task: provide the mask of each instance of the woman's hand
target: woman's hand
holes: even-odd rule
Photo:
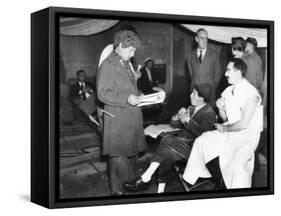
[[[138,96],[134,95],[129,95],[128,99],[128,103],[133,106],[135,106],[139,104],[140,102],[140,100]]]
[[[187,109],[183,107],[178,111],[178,115],[182,115],[187,113]]]
[[[173,122],[174,121],[178,121],[179,120],[179,116],[177,114],[173,116],[172,117]]]
[[[188,113],[184,113],[184,114],[179,115],[180,120],[182,124],[188,123],[190,119],[190,117]]]
[[[220,132],[226,132],[226,128],[223,124],[215,123],[215,128]]]

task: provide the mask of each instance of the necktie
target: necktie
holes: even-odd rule
[[[130,78],[133,79],[134,79],[134,75],[129,62],[130,61],[122,60],[122,62],[126,71],[128,72]]]
[[[202,59],[203,55],[202,54],[202,50],[200,50],[200,53],[198,58],[201,65],[202,62]]]

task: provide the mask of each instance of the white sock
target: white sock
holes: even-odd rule
[[[152,176],[159,166],[161,164],[157,162],[152,162],[148,168],[143,174],[141,177],[143,181],[144,182],[148,182],[150,181]]]
[[[157,193],[164,193],[165,191],[165,187],[166,183],[159,183],[158,185],[158,189]]]

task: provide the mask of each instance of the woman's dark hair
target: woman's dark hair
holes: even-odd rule
[[[122,48],[126,48],[130,46],[137,48],[140,47],[140,43],[141,44],[138,36],[135,31],[126,29],[124,29],[115,33],[114,37],[114,41],[113,43],[114,47],[117,47],[121,42],[122,44]]]
[[[198,96],[204,98],[204,102],[207,103],[209,103],[211,99],[212,93],[212,88],[210,84],[206,83],[202,84],[194,85],[194,89],[198,92]]]

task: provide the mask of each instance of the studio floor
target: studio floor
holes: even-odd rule
[[[100,197],[111,196],[107,171],[106,158],[102,158],[100,152],[100,138],[98,132],[83,125],[78,125],[74,126],[65,127],[61,130],[60,149],[60,196],[61,199],[70,198]],[[262,154],[258,154],[258,160],[259,162],[255,168],[254,176],[253,179],[255,187],[265,187],[267,184],[267,163],[266,159]],[[137,173],[140,175],[147,166],[151,155],[156,144],[151,144],[149,152],[140,156],[137,165]],[[170,182],[166,185],[166,193],[185,192],[180,182],[176,173],[173,173],[174,176]],[[135,193],[128,193],[125,195],[136,194],[155,194],[157,191],[157,186],[156,179],[153,178],[152,183],[148,189],[148,190]],[[195,190],[211,190],[213,189],[211,185],[206,185]]]

